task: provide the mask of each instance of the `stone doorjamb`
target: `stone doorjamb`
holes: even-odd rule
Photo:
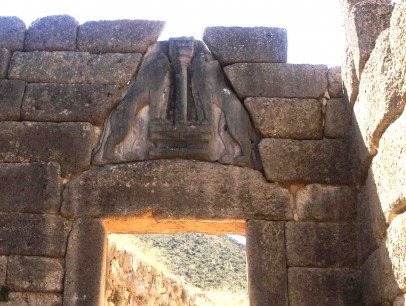
[[[163,233],[200,232],[212,234],[241,234],[247,237],[248,286],[251,305],[287,305],[287,269],[285,249],[285,222],[293,219],[292,195],[288,190],[278,185],[266,182],[261,172],[251,169],[233,166],[227,166],[216,163],[181,160],[158,160],[129,164],[123,164],[91,169],[72,179],[65,187],[61,214],[74,220],[73,227],[68,240],[64,297],[64,305],[103,305],[106,279],[107,234],[112,233]]]
[[[247,253],[249,296],[251,305],[262,305],[266,301],[272,302],[273,305],[287,305],[287,289],[284,232],[284,222],[261,221],[255,220],[246,222],[242,220],[227,221],[187,220],[156,220],[148,216],[139,218],[127,219],[117,219],[79,218],[74,222],[73,229],[69,237],[66,261],[66,274],[64,296],[64,305],[104,306],[105,298],[106,271],[107,265],[107,234],[112,233],[161,233],[202,232],[212,234],[224,234],[228,233],[247,235]]]

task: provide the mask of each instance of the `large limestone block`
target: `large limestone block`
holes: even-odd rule
[[[20,120],[21,105],[26,85],[25,82],[16,80],[0,80],[0,120]]]
[[[383,135],[380,141],[379,151],[373,160],[369,174],[375,182],[376,188],[376,192],[379,198],[381,208],[388,222],[397,214],[406,209],[406,112],[402,112],[404,113],[393,123],[389,127]]]
[[[9,63],[11,58],[11,52],[8,50],[4,48],[0,48],[0,78],[3,79],[7,78],[8,72]]]
[[[70,229],[69,224],[66,220],[53,215],[32,214],[12,213],[0,213],[0,254],[11,255],[9,254],[35,256],[62,257],[65,255],[67,236]]]
[[[60,167],[57,163],[37,163],[27,164],[29,163],[19,164],[5,163],[0,165],[0,212],[20,212],[43,213],[58,213],[61,202],[61,190]]]
[[[390,20],[393,9],[392,4],[386,4],[367,2],[361,2],[354,5],[348,18],[347,29],[348,36],[347,39],[350,43],[351,50],[354,57],[355,68],[359,79],[361,78],[361,74],[369,57],[375,46],[376,41],[381,32],[388,28],[390,24]]]
[[[155,218],[220,219],[250,219],[258,217],[281,220],[292,219],[291,195],[287,190],[276,185],[267,183],[260,172],[251,169],[232,166],[226,166],[214,163],[185,160],[160,160],[120,165],[90,170],[75,178],[67,184],[63,197],[62,214],[68,216],[134,216],[152,212]]]
[[[359,90],[359,80],[355,68],[354,57],[350,48],[347,45],[344,55],[343,63],[342,68],[342,75],[341,75],[344,87],[344,96],[348,103],[349,102],[351,106],[353,106],[357,98]]]
[[[203,40],[215,57],[222,66],[237,63],[287,63],[287,33],[286,29],[280,28],[258,27],[209,27],[204,30],[203,36]]]
[[[106,234],[103,226],[100,220],[84,218],[80,218],[75,221],[69,237],[66,259],[66,274],[64,284],[64,304],[75,306],[103,305],[105,300],[104,298],[106,278],[107,244]]]
[[[273,97],[296,98],[318,98],[323,96],[326,91],[328,86],[327,79],[327,66],[323,65],[276,64],[276,63],[239,63],[225,67],[224,70],[233,87],[240,98],[253,97]]]
[[[387,233],[386,248],[388,251],[389,255],[392,265],[393,274],[399,287],[403,293],[406,293],[406,232],[406,213],[403,213],[395,218],[388,229]]]
[[[296,205],[298,217],[300,221],[345,221],[354,220],[356,213],[356,194],[354,188],[347,186],[330,186],[315,184],[311,184],[299,189],[296,194]]]
[[[54,122],[67,121],[78,121],[89,122],[98,126],[102,125],[105,119],[118,100],[118,87],[113,85],[87,84],[34,84],[27,84],[27,86],[22,105],[22,116],[23,120],[34,121],[50,121]]]
[[[343,306],[350,305],[360,305],[361,299],[361,293],[360,274],[348,269],[331,269],[309,268],[293,268],[288,269],[289,300],[291,305],[300,306],[327,305],[339,305]]]
[[[370,152],[369,148],[367,148],[359,127],[356,116],[353,111],[352,118],[352,125],[350,130],[349,141],[350,143],[349,148],[350,154],[352,161],[352,169],[354,180],[358,185],[364,185],[368,174],[368,171],[374,156]]]
[[[8,261],[7,272],[7,283],[13,291],[47,292],[60,292],[63,290],[64,264],[63,260],[43,257],[10,256]]]
[[[358,129],[361,138],[364,144],[359,144],[360,146],[364,145],[370,155],[376,155],[379,144],[379,141],[382,135],[387,128],[402,112],[405,106],[406,100],[402,88],[404,81],[402,76],[406,75],[403,71],[405,68],[394,65],[394,63],[389,42],[389,30],[383,32],[376,42],[376,46],[366,66],[361,80],[358,98],[354,106],[354,113],[356,117],[356,124],[354,128]]]
[[[148,47],[157,41],[158,38],[166,23],[161,21],[137,20],[116,20],[114,21],[93,21],[84,23],[79,27],[78,40],[77,42],[79,51],[87,51],[91,53],[130,53],[134,52],[141,53],[145,53]]]
[[[406,272],[405,268],[406,264],[406,213],[396,217],[388,229],[387,234],[387,238],[382,242],[380,246],[366,261],[362,267],[363,289],[364,294],[363,299],[364,304],[369,305],[379,305],[388,302],[393,302],[400,293],[406,293]]]
[[[141,60],[141,54],[137,53],[130,53],[124,54],[116,53],[114,54],[106,54],[92,55],[90,59],[87,63],[86,78],[86,82],[92,83],[111,84],[116,84],[123,87],[127,85],[129,81],[133,79]]]
[[[393,11],[392,16],[390,22],[390,39],[391,51],[393,56],[393,60],[396,66],[400,68],[403,67],[403,73],[406,68],[405,66],[406,60],[406,56],[404,51],[404,47],[406,40],[406,1],[396,1],[397,3]],[[405,91],[405,89],[402,90]]]
[[[26,36],[24,49],[27,51],[41,50],[48,51],[76,51],[76,42],[79,23],[72,17],[67,15],[56,15],[54,16],[49,16],[38,19],[29,26]]]
[[[5,48],[11,51],[23,50],[26,27],[23,21],[16,17],[0,17],[0,48]]]
[[[247,98],[244,103],[248,110],[255,126],[262,136],[267,137],[303,139],[319,139],[323,137],[323,129],[322,106],[321,102],[315,99],[297,99],[275,98]]]
[[[344,138],[348,136],[350,131],[352,120],[352,110],[350,104],[344,99],[339,98],[337,99],[332,99],[327,101],[326,108],[325,120],[324,135],[331,138]]]
[[[95,143],[94,129],[89,123],[45,123],[23,122],[0,122],[0,161],[9,163],[24,162],[54,161],[60,163],[63,177],[73,172],[81,171],[89,167],[91,158],[91,153]]]
[[[15,52],[11,60],[9,74],[9,79],[19,79],[34,83],[90,83],[113,84],[124,86],[132,79],[137,70],[141,58],[141,54],[135,53],[121,54],[117,53],[113,54],[91,54],[87,52],[59,51],[58,52],[35,51],[31,52]]]
[[[287,275],[286,264],[285,243],[284,222],[277,222],[254,220],[247,221],[247,255],[248,271],[249,293],[249,298],[251,305],[288,305],[287,290]]]
[[[351,10],[355,4],[362,2],[367,2],[385,4],[391,4],[392,2],[392,0],[340,0],[340,3],[343,10],[343,13],[344,17],[351,12]]]
[[[380,197],[377,191],[376,182],[373,175],[369,175],[366,180],[364,186],[362,186],[358,195],[357,212],[357,229],[358,251],[358,256],[360,263],[363,263],[373,251],[377,249],[386,235],[387,226],[384,213],[382,209]]]
[[[62,306],[62,296],[58,294],[50,293],[39,293],[23,292],[25,293],[19,292],[11,292],[9,296],[9,301],[3,305],[8,306]]]
[[[2,286],[6,284],[7,266],[7,257],[5,256],[0,256],[0,286]]]
[[[345,142],[341,140],[332,139],[314,140],[299,140],[277,139],[263,139],[259,145],[259,149],[265,173],[267,180],[274,182],[286,182],[340,184],[351,184],[351,172],[350,165],[347,154],[347,146]]]
[[[65,51],[57,52],[46,52],[34,51],[32,52],[14,52],[10,65],[9,74],[9,79],[16,79],[25,80],[29,82],[48,82],[52,83],[56,82],[63,83],[84,83],[86,79],[84,70],[90,57],[90,53],[72,52]]]
[[[405,306],[406,304],[406,294],[405,294],[398,296],[395,301],[394,300],[393,306]]]
[[[341,69],[340,65],[335,67],[330,67],[328,70],[327,76],[328,80],[328,91],[330,98],[339,98],[343,96],[343,84],[341,74]]]
[[[288,222],[286,225],[286,244],[287,262],[288,266],[299,267],[342,267],[355,266],[357,262],[356,242],[355,231],[352,223],[324,223],[302,222]]]

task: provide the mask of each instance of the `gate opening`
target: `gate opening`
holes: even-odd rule
[[[225,234],[244,235],[245,227],[244,222],[224,221],[157,220],[147,217],[135,220],[106,221],[107,228],[115,230],[108,235],[108,251],[107,255],[105,304],[109,306],[144,305],[221,305],[244,306],[248,305],[247,272],[245,244],[238,242],[233,236]],[[126,228],[125,224],[132,226]]]

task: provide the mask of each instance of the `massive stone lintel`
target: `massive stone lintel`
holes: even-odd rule
[[[227,85],[220,65],[213,58],[202,42],[186,37],[181,37],[158,43],[150,48],[144,58],[136,79],[132,81],[124,98],[113,110],[106,121],[99,145],[93,158],[93,163],[100,165],[149,159],[180,158],[206,160],[255,168],[261,168],[255,147],[259,139],[242,104]]]
[[[289,220],[293,218],[291,202],[292,198],[288,190],[276,185],[267,183],[260,172],[255,170],[206,162],[200,162],[184,160],[160,160],[113,166],[90,170],[78,176],[67,184],[63,198],[62,214],[71,217],[89,216],[98,217],[125,217],[140,216],[151,212],[154,217],[162,219],[235,219],[243,220],[261,218],[272,220]]]

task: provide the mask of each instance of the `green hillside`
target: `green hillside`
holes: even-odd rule
[[[187,234],[138,235],[133,235],[133,241],[152,254],[154,254],[155,259],[166,267],[168,271],[174,274],[183,276],[186,283],[206,290],[215,289],[228,290],[234,292],[247,293],[247,278],[245,246],[237,242],[225,235],[221,236],[185,233]]]

